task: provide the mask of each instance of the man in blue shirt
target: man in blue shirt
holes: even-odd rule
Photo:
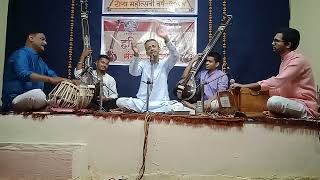
[[[43,53],[47,44],[45,36],[42,32],[32,32],[28,34],[26,41],[25,47],[19,49],[14,52],[9,58],[5,64],[3,80],[3,90],[2,94],[3,110],[5,111],[12,110],[21,112],[22,111],[30,111],[40,109],[45,107],[47,103],[46,96],[43,91],[44,83],[49,83],[55,85],[66,79],[57,76],[53,70],[49,69],[47,65],[39,54]]]
[[[216,99],[216,94],[221,91],[224,91],[228,89],[228,78],[226,74],[217,68],[219,67],[219,66],[222,62],[222,58],[220,54],[216,52],[210,52],[207,56],[205,61],[206,69],[201,71],[197,74],[195,82],[199,84],[203,82],[205,83],[203,93],[204,91],[204,101],[205,99],[204,107],[206,111],[212,111],[212,110],[216,111],[219,107],[218,101]],[[182,77],[182,79],[186,79],[191,70],[195,63],[199,59],[199,55],[196,55],[189,64],[184,71]],[[195,105],[190,103],[186,101],[182,101],[182,103],[186,106],[190,108],[195,109]],[[197,99],[198,101],[201,99]]]

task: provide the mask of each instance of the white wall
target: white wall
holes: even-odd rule
[[[301,34],[301,43],[299,48],[305,55],[309,57],[312,65],[316,83],[318,85],[320,85],[320,49],[319,45],[320,39],[320,25],[319,20],[320,14],[319,10],[320,4],[320,0],[290,0],[291,6],[291,15],[290,26],[299,30]]]
[[[6,32],[7,20],[8,4],[9,0],[1,0],[0,3],[0,98],[1,100],[2,92],[2,85],[3,79],[2,81],[3,75],[3,70],[5,54],[5,50]],[[2,101],[0,101],[0,105],[2,105]]]
[[[276,177],[287,177],[282,179],[312,179],[312,177],[320,178],[320,153],[319,130],[311,130],[297,127],[291,128],[287,125],[283,126],[278,126],[270,124],[252,123],[244,123],[243,127],[213,124],[208,125],[176,124],[167,120],[160,121],[150,121],[148,140],[148,148],[146,158],[146,180],[203,180],[222,179],[226,180],[245,179],[276,179]],[[90,167],[89,172],[90,179],[96,179],[107,180],[111,177],[126,176],[129,180],[134,179],[140,168],[142,159],[142,151],[144,143],[144,115],[139,116],[141,120],[110,118],[99,118],[91,116],[61,115],[50,115],[42,120],[26,118],[21,115],[0,115],[0,144],[13,143],[38,145],[43,148],[53,144],[85,144],[87,154],[82,154]],[[1,158],[2,148],[0,146],[0,167],[5,167],[8,162]],[[55,146],[57,150],[63,151],[60,146]],[[0,168],[0,179],[3,177]],[[185,117],[174,117],[180,119]]]

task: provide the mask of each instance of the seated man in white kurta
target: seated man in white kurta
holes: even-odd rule
[[[110,59],[108,56],[104,55],[99,55],[95,63],[96,63],[96,70],[92,71],[93,78],[97,81],[102,78],[103,84],[104,82],[103,90],[102,105],[105,110],[108,111],[111,109],[119,108],[116,105],[116,100],[118,96],[115,79],[107,73],[107,72],[109,65]],[[83,78],[82,75],[83,70],[84,72],[83,65],[83,64],[85,60],[92,52],[92,50],[88,49],[84,49],[81,55],[78,63],[76,68],[75,69],[74,74],[77,79],[79,79]],[[100,100],[99,96],[94,99],[93,98],[89,107],[95,109],[99,109]]]
[[[176,102],[170,101],[169,97],[167,80],[169,72],[174,66],[178,60],[179,56],[178,52],[174,46],[169,40],[167,32],[163,29],[157,29],[157,35],[163,38],[166,45],[169,50],[169,55],[167,58],[159,60],[159,52],[160,50],[158,42],[156,40],[152,39],[147,40],[144,45],[145,47],[146,53],[151,59],[143,59],[139,58],[139,51],[135,43],[132,43],[132,50],[134,51],[134,55],[133,59],[130,63],[129,68],[129,73],[134,76],[141,76],[140,86],[137,94],[137,98],[119,98],[116,103],[119,108],[131,110],[138,112],[144,112],[147,110],[147,81],[151,82],[150,86],[149,109],[150,112],[167,112],[173,110],[171,109],[178,104]]]

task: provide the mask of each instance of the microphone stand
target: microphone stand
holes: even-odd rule
[[[146,102],[147,100],[146,105],[146,112],[149,112],[149,102],[150,96],[151,92],[150,94],[151,85],[153,84],[150,78],[148,78],[146,85],[147,83],[147,98]]]
[[[101,76],[98,83],[99,83],[99,111],[101,112],[106,111],[103,107],[103,98],[104,94],[103,87],[105,87],[113,93],[116,94],[114,91],[103,82],[103,76]]]
[[[99,87],[100,85],[99,92],[99,112],[103,112],[102,108],[103,110],[103,101],[102,103],[104,94],[103,91],[103,85],[104,87],[103,81],[103,77],[101,76],[99,80]]]
[[[204,107],[204,89],[205,81],[201,80],[200,84],[201,83],[200,89],[201,91],[201,113],[205,112]]]
[[[146,105],[146,112],[149,112],[149,104],[151,92],[152,91],[151,88],[153,84],[153,66],[154,56],[152,55],[150,55],[150,59],[151,71],[151,78],[148,78],[147,83],[146,81],[147,87],[147,97],[146,102],[147,100]]]
[[[82,77],[86,74],[89,74],[90,76],[91,83],[92,84],[88,83],[83,82],[86,84],[90,84],[88,85],[96,84],[93,82],[98,82],[99,84],[99,111],[101,112],[106,111],[103,107],[103,95],[104,97],[103,88],[104,86],[113,93],[116,94],[113,90],[104,83],[103,82],[103,77],[101,76],[100,80],[99,78],[94,76],[93,73],[92,66],[89,66],[83,70],[80,75],[80,77]],[[97,75],[98,77],[98,74]]]

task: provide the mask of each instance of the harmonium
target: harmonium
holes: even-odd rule
[[[240,89],[236,89],[232,90],[234,96],[236,107],[237,105],[238,110],[248,115],[248,114],[253,113],[262,113],[263,111],[267,111],[267,107],[266,106],[269,95],[268,91],[253,91],[248,88],[242,88]]]

